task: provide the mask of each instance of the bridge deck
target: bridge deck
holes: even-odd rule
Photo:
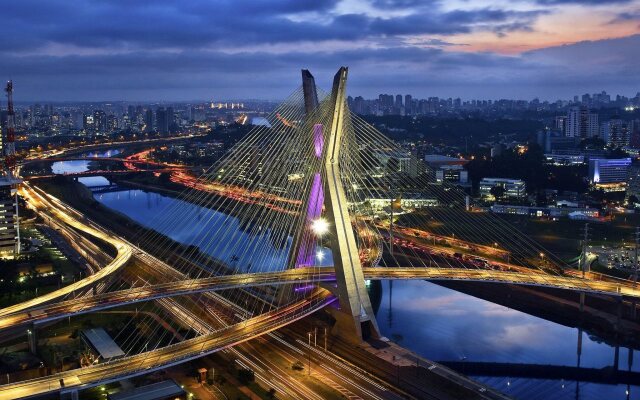
[[[0,330],[23,324],[52,321],[72,315],[77,315],[150,300],[219,290],[291,283],[310,283],[331,281],[335,280],[335,274],[332,268],[301,268],[276,272],[229,275],[164,283],[160,284],[105,293],[78,299],[74,299],[36,307],[32,307],[9,313],[0,313]],[[577,278],[541,274],[534,271],[530,273],[458,268],[378,268],[362,268],[366,279],[445,280],[490,282],[544,287],[630,297],[640,298],[640,290],[634,286],[632,282],[618,282],[596,281]]]

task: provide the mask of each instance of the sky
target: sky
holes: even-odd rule
[[[174,101],[252,99],[282,100],[300,85],[300,68],[310,68],[318,84],[328,90],[333,75],[342,64],[349,67],[348,93],[374,99],[379,93],[408,94],[421,98],[430,96],[490,99],[505,98],[552,100],[601,91],[632,96],[640,91],[640,0],[253,0],[22,0],[4,2],[0,27],[0,79],[13,79],[17,101]]]

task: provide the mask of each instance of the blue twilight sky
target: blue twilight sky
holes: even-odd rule
[[[215,100],[247,98],[281,99],[300,85],[300,68],[309,68],[325,88],[340,64],[350,66],[349,94],[375,98],[379,93],[410,93],[418,97],[434,96],[472,98],[568,98],[576,94],[603,90],[632,96],[640,90],[640,0],[289,0],[18,0],[4,2],[1,9],[0,34],[0,79],[14,79],[17,100],[59,101],[64,100]]]

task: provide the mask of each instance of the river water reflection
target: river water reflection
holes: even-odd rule
[[[384,335],[434,361],[459,362],[477,370],[484,364],[488,368],[494,363],[513,363],[524,369],[528,365],[545,365],[574,367],[578,366],[578,345],[579,329],[571,328],[425,281],[383,281],[382,286],[382,300],[377,315],[379,325]],[[640,398],[640,387],[580,382],[576,398],[576,381],[549,380],[507,376],[487,377],[475,374],[474,378],[517,398],[530,399],[613,399]],[[614,366],[615,348],[582,333],[580,366],[584,368],[600,368]],[[621,370],[628,370],[629,349],[620,348],[618,365]],[[640,371],[637,363],[631,367],[631,371]]]
[[[78,156],[78,158],[87,158],[87,160],[81,160],[59,161],[53,162],[51,166],[53,174],[78,173],[88,171],[89,169],[90,158],[99,157],[112,157],[122,152],[122,150],[116,149],[111,149],[104,151],[95,151],[84,153]]]
[[[156,193],[139,190],[119,190],[94,194],[95,198],[104,205],[126,215],[142,225],[162,233],[183,244],[199,246],[200,250],[242,271],[275,271],[284,269],[291,244],[291,238],[275,237],[271,231],[251,221],[243,221],[220,212],[198,206],[173,198]],[[90,186],[101,186],[107,183],[106,179],[82,178],[80,181]],[[331,258],[331,251],[324,248],[322,258],[316,260],[316,265],[326,265]],[[194,225],[193,220],[199,221]]]

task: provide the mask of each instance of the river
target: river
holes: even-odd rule
[[[377,315],[379,326],[384,335],[423,356],[434,361],[462,362],[461,371],[466,373],[464,364],[478,368],[479,363],[489,366],[493,363],[513,363],[519,368],[540,365],[560,366],[568,369],[578,365],[578,341],[581,334],[580,367],[585,368],[600,368],[613,366],[615,348],[574,329],[425,281],[383,281],[378,287],[381,300]],[[156,193],[137,190],[118,189],[108,192],[95,194],[96,199],[103,204],[128,216],[141,224],[158,230],[172,238],[187,244],[201,243],[201,235],[217,227],[224,219],[229,220],[224,214],[190,204],[178,204],[179,200]],[[640,399],[640,387],[554,379],[542,379],[527,377],[514,378],[506,375],[488,377],[476,372],[472,377],[516,398],[529,400],[542,399]],[[235,218],[231,218],[233,240],[237,245],[232,252],[228,249],[217,253],[218,247],[201,246],[203,250],[229,263],[233,254],[240,254],[237,263],[242,271],[249,262],[249,256],[266,248],[271,256],[267,264],[252,266],[252,271],[279,269],[284,264],[290,241],[283,247],[275,249],[267,231],[256,236],[246,232]],[[175,205],[186,207],[190,213],[200,214],[202,223],[199,229],[181,224],[178,216],[174,219],[158,218],[159,214]],[[619,368],[627,371],[630,349],[619,348]],[[103,177],[79,179],[88,186],[102,186],[108,182]],[[631,366],[632,371],[640,371],[637,363]]]
[[[121,153],[122,149],[111,149],[104,151],[95,151],[84,153],[76,157],[88,159],[86,160],[57,161],[51,164],[52,171],[54,174],[75,173],[85,172],[89,170],[89,163],[91,162],[90,158],[101,157],[101,158],[108,157],[112,157]]]

